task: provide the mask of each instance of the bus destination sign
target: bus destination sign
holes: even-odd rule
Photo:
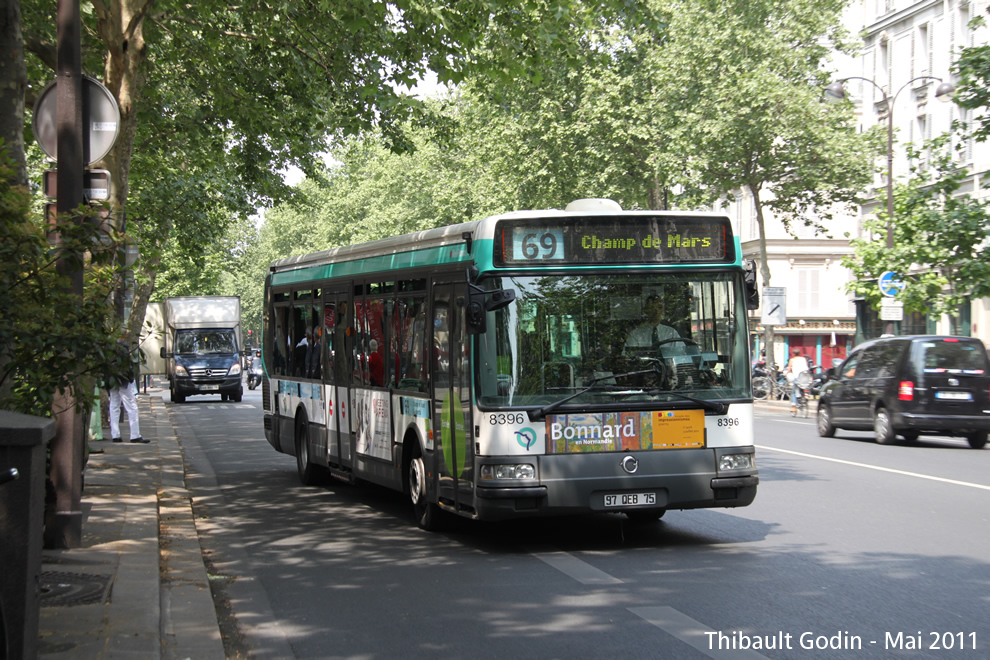
[[[508,220],[500,222],[496,229],[495,262],[498,266],[587,264],[732,263],[735,257],[730,223],[726,217],[676,216],[645,216],[632,222],[627,218],[591,218],[531,220]]]

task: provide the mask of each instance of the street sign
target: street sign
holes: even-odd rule
[[[110,199],[110,172],[103,169],[84,170],[83,179],[83,191],[86,201],[105,201]],[[46,198],[51,199],[57,199],[57,169],[44,170],[43,177],[43,191]]]
[[[113,146],[119,132],[120,117],[119,108],[114,97],[106,87],[93,78],[83,75],[82,79],[83,109],[83,152],[87,156],[85,165],[90,166],[103,159]],[[35,105],[32,125],[37,142],[47,157],[52,160],[57,160],[57,101],[56,82],[53,81],[42,90]]]
[[[880,319],[884,321],[903,321],[903,302],[888,298],[881,300]]]
[[[762,305],[763,309],[761,321],[764,325],[787,325],[786,304],[786,287],[765,287],[762,291]]]
[[[878,285],[882,296],[889,297],[895,297],[905,288],[905,284],[902,278],[896,273],[892,271],[885,271],[878,279]]]

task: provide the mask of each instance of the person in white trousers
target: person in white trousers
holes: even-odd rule
[[[146,443],[151,442],[141,437],[138,410],[136,396],[136,381],[132,378],[128,383],[109,388],[109,410],[111,437],[113,442],[117,443],[122,442],[119,423],[121,402],[128,417],[131,443]],[[126,349],[126,342],[122,339],[117,341],[122,343]]]

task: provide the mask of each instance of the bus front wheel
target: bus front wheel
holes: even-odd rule
[[[428,531],[435,531],[440,528],[442,512],[436,504],[429,502],[427,491],[427,475],[424,461],[420,452],[416,451],[409,464],[408,479],[409,494],[417,524],[421,528]]]

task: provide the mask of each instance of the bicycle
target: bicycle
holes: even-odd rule
[[[766,371],[768,375],[753,377],[752,382],[753,398],[756,400],[781,400],[789,396],[788,383],[779,374],[778,370],[774,369]]]
[[[808,400],[810,396],[809,388],[813,379],[813,377],[810,371],[804,371],[797,375],[795,382],[797,386],[795,395],[796,405],[792,407],[791,414],[794,418],[800,415],[806,418],[809,416],[809,407]]]

